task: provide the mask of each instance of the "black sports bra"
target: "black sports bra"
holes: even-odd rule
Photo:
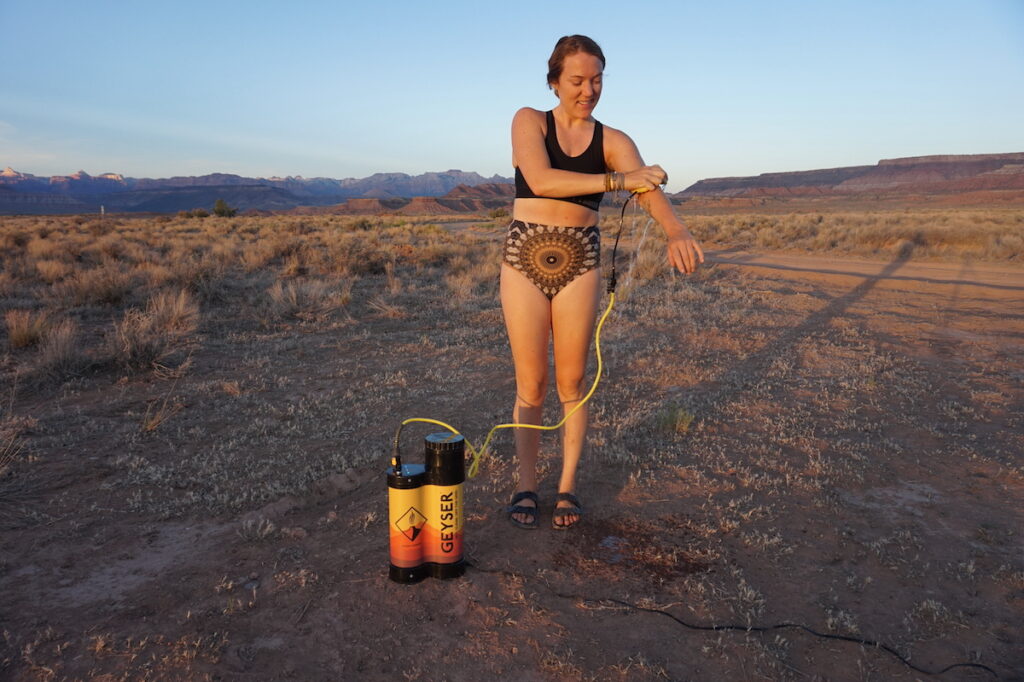
[[[571,157],[565,154],[558,143],[553,112],[546,111],[547,131],[545,138],[545,145],[549,158],[551,168],[583,173],[603,173],[607,171],[604,159],[603,146],[603,125],[596,120],[591,144],[580,156]],[[540,197],[532,191],[517,165],[515,173],[516,198],[549,198],[578,204],[595,211],[597,211],[602,200],[604,192],[570,197]]]

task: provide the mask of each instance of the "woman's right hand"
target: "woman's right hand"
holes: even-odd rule
[[[644,166],[636,170],[625,173],[625,189],[631,192],[643,192],[655,189],[659,186],[667,182],[667,173],[658,165]]]

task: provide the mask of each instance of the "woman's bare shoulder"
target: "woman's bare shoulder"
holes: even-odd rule
[[[624,132],[620,130],[604,124],[602,124],[603,128],[603,132],[606,143],[616,146],[624,145],[635,147],[635,144],[631,138]]]
[[[627,171],[632,170],[638,165],[643,165],[639,152],[633,140],[624,131],[604,125],[604,146],[606,163],[614,170]]]
[[[530,107],[521,107],[516,113],[513,119],[513,124],[530,123],[543,124],[545,121],[545,116],[546,112],[543,112]]]

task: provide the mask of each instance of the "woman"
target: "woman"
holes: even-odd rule
[[[639,203],[666,230],[669,263],[683,273],[692,273],[704,257],[699,245],[677,217],[659,186],[668,180],[661,166],[645,166],[633,141],[620,131],[602,125],[591,116],[601,94],[605,59],[599,46],[587,36],[575,35],[560,38],[549,60],[548,84],[560,102],[552,111],[542,112],[528,107],[518,110],[512,124],[513,163],[516,174],[516,197],[501,269],[500,297],[514,361],[517,393],[513,413],[515,423],[539,424],[547,387],[549,333],[553,340],[556,387],[565,414],[584,397],[584,372],[600,298],[598,208],[605,190],[641,191]],[[587,432],[587,406],[580,408],[562,428],[563,465],[552,523],[555,529],[567,529],[578,523],[583,509],[575,495],[577,468]],[[523,528],[537,528],[537,430],[519,428],[515,434],[520,483],[507,511],[513,524]]]

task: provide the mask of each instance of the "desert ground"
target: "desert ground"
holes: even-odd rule
[[[706,266],[687,278],[665,270],[662,239],[643,217],[628,213],[619,259],[618,301],[601,337],[605,372],[591,405],[592,426],[578,490],[586,515],[569,533],[549,528],[560,457],[555,436],[542,439],[541,528],[525,532],[509,524],[504,509],[514,485],[511,434],[505,430],[466,486],[466,575],[404,586],[388,580],[386,472],[394,430],[405,417],[440,418],[477,443],[493,424],[508,420],[515,389],[497,297],[502,220],[317,216],[241,218],[0,217],[0,293],[6,333],[0,374],[0,678],[14,680],[1024,680],[1024,211],[1014,209],[693,216],[688,219],[708,250]],[[417,461],[430,426],[410,425],[402,438],[406,461]],[[607,248],[619,218],[610,214],[601,220]],[[559,405],[550,396],[546,421],[557,420]]]

